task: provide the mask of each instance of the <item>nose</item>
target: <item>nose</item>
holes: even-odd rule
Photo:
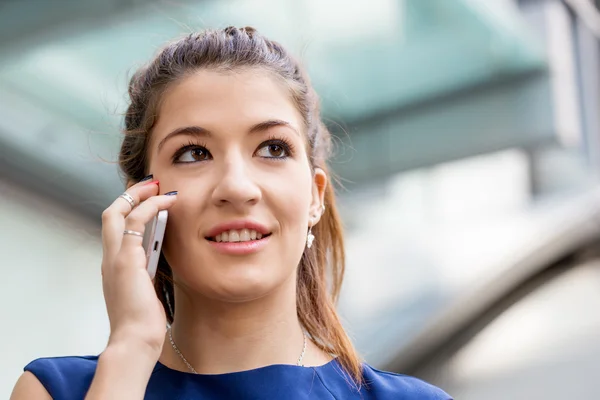
[[[261,197],[261,192],[248,166],[242,160],[238,159],[223,163],[222,167],[222,171],[219,175],[217,184],[214,188],[212,195],[212,200],[214,204],[220,207],[228,205],[238,210],[243,210],[244,208],[257,203]]]

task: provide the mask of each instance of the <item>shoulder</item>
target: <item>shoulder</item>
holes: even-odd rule
[[[353,384],[352,380],[337,361],[333,361],[325,366],[317,369],[320,380],[334,399],[389,400],[395,399],[414,400],[453,400],[450,396],[440,389],[419,379],[405,375],[381,371],[365,363],[362,364],[362,372],[363,382],[359,388]]]
[[[367,364],[363,364],[363,374],[365,386],[363,390],[368,393],[372,394],[377,399],[388,399],[397,398],[398,395],[402,395],[402,398],[408,400],[453,400],[450,396],[441,389],[417,378],[405,375],[378,370]]]
[[[15,385],[10,398],[12,400],[52,400],[52,398],[48,392],[37,378],[29,371],[25,371],[20,377]]]
[[[69,399],[70,398],[83,398],[91,383],[97,366],[98,356],[69,356],[65,357],[49,357],[36,359],[25,366],[24,371],[33,374],[46,390],[53,398]]]

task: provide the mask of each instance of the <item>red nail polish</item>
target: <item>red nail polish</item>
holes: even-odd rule
[[[147,183],[144,184],[144,186],[149,185],[158,185],[159,183],[159,181],[158,180],[155,180],[151,181]]]

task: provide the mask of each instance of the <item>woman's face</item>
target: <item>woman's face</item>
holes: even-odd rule
[[[326,180],[321,169],[312,175],[306,150],[305,128],[286,88],[266,73],[254,70],[231,73],[220,73],[206,70],[197,72],[169,88],[163,97],[149,150],[149,170],[160,183],[161,194],[175,189],[179,192],[177,202],[170,210],[163,251],[174,272],[175,280],[210,298],[232,302],[242,302],[262,297],[281,287],[294,288],[296,267],[305,248],[307,229],[318,221]]]

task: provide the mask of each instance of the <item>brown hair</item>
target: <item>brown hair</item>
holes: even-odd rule
[[[208,69],[227,72],[247,68],[259,68],[270,72],[287,83],[293,100],[303,118],[307,135],[307,147],[311,168],[320,167],[327,173],[326,163],[331,151],[331,135],[321,120],[319,100],[306,75],[300,66],[279,43],[266,39],[250,27],[242,28],[229,27],[221,30],[208,30],[198,33],[191,34],[164,47],[153,60],[136,72],[131,79],[129,86],[130,104],[125,115],[125,134],[119,158],[120,167],[128,181],[140,181],[147,173],[147,149],[152,128],[156,120],[159,105],[163,92],[172,84],[200,69]],[[361,362],[341,323],[335,308],[339,295],[345,268],[345,258],[342,225],[336,207],[333,185],[328,185],[325,194],[325,212],[313,231],[317,239],[310,249],[305,249],[300,261],[297,274],[297,313],[301,323],[318,347],[337,357],[341,365],[358,386],[362,381],[362,371]],[[155,281],[156,292],[164,306],[170,323],[172,319],[164,292],[174,301],[171,268],[162,256]]]

